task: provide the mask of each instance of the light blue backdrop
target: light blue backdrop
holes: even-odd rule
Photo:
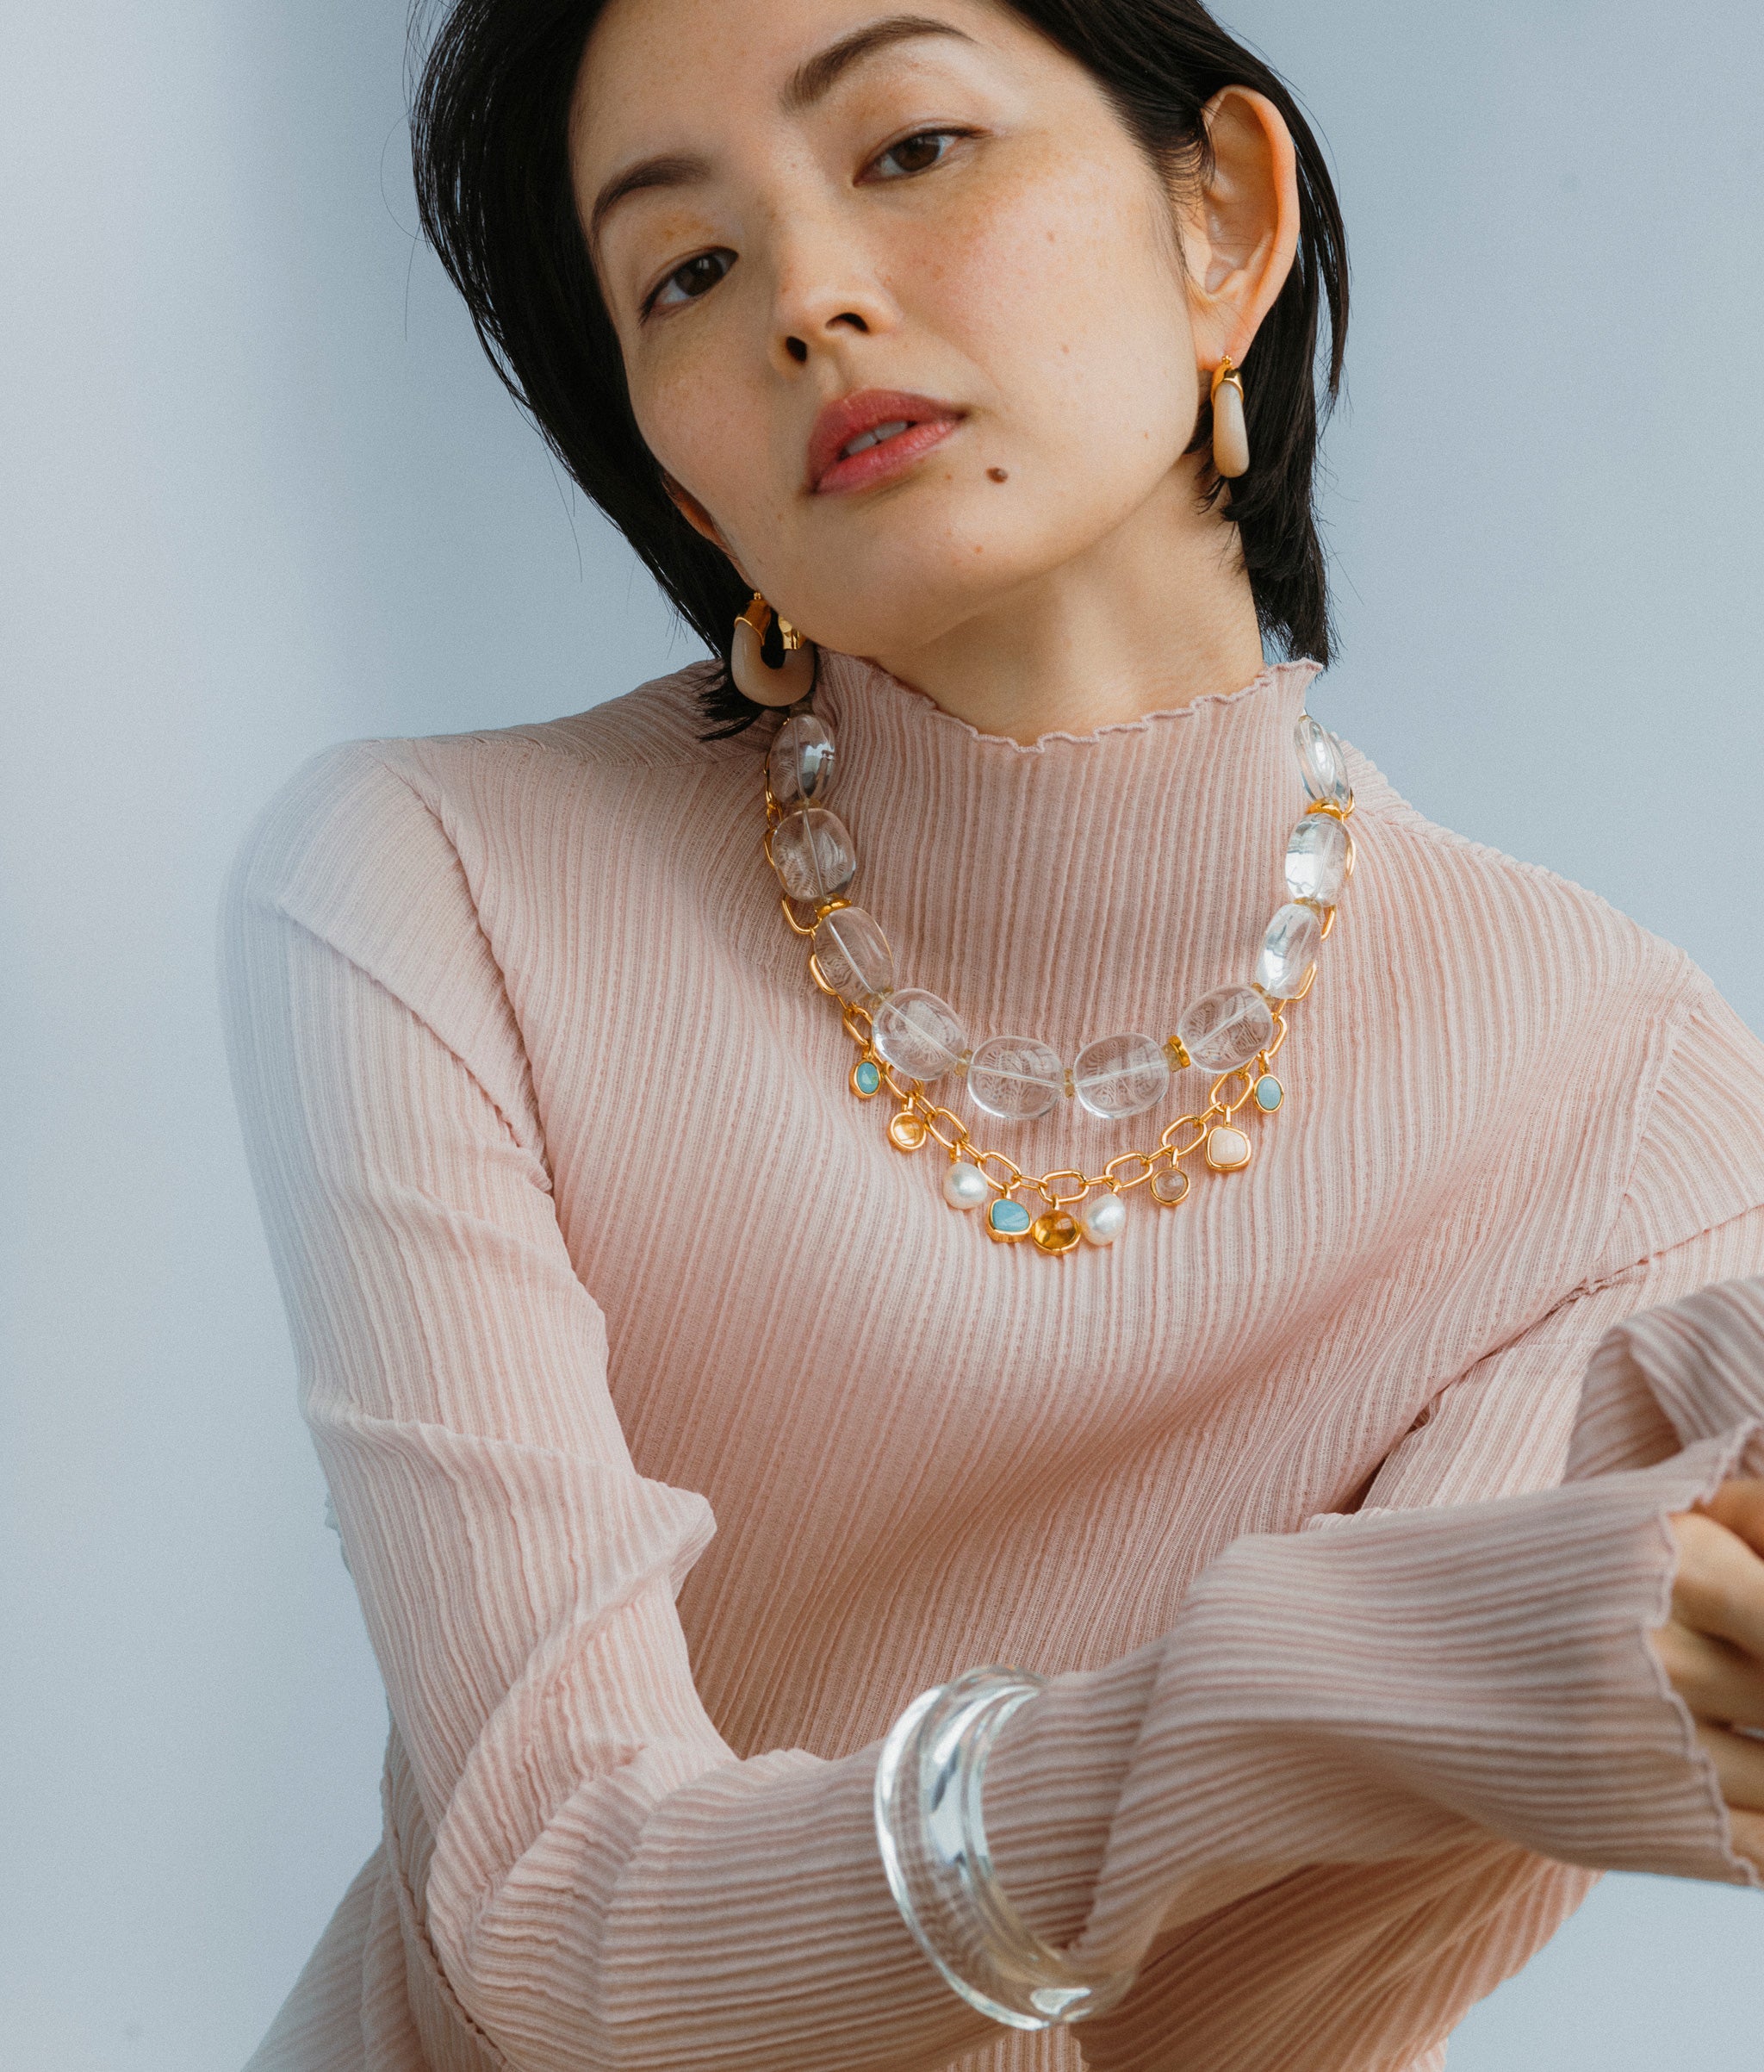
[[[4,1540],[0,1545],[0,2068],[32,2072],[236,2072],[374,1837],[384,1704],[293,1403],[291,1357],[238,1141],[218,1032],[211,943],[220,877],[249,815],[301,756],[337,738],[490,726],[578,709],[690,656],[644,575],[565,485],[489,374],[434,262],[412,246],[397,0],[63,0],[0,16],[0,571],[3,891]],[[1753,0],[1693,3],[1241,0],[1230,15],[1296,82],[1334,148],[1357,263],[1351,401],[1328,444],[1344,658],[1312,701],[1435,818],[1594,887],[1694,954],[1755,1026],[1764,1027],[1758,844],[1764,402],[1764,18]],[[1720,1888],[1611,1880],[1541,1958],[1474,2015],[1452,2050],[1458,2072],[1756,2072],[1764,1994],[1764,1901]]]

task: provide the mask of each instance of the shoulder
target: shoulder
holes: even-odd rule
[[[654,780],[673,788],[699,775],[751,780],[754,745],[742,736],[704,741],[699,694],[713,664],[701,661],[580,712],[548,720],[428,736],[363,737],[330,744],[310,756],[284,779],[252,820],[232,859],[228,902],[276,910],[314,926],[339,906],[427,870],[469,862],[491,829],[511,815],[543,818],[564,805],[593,807]]]
[[[1554,871],[1434,822],[1403,798],[1363,753],[1345,744],[1357,804],[1352,824],[1357,847],[1375,856],[1376,868],[1355,885],[1355,904],[1370,895],[1390,925],[1413,945],[1417,965],[1457,971],[1481,997],[1519,1008],[1532,1002],[1562,1038],[1583,1017],[1613,1012],[1631,1026],[1640,1019],[1659,1024],[1689,1015],[1714,989],[1685,950],[1643,926],[1597,893]]]
[[[711,663],[696,663],[580,713],[547,721],[425,737],[372,737],[332,744],[306,758],[259,808],[234,852],[220,895],[219,950],[224,989],[237,992],[280,961],[290,929],[318,939],[429,1020],[447,1021],[471,998],[493,1004],[506,990],[510,959],[556,910],[557,885],[581,886],[580,858],[591,850],[603,870],[612,858],[667,849],[667,829],[695,812],[700,824],[736,823],[754,795],[755,742],[745,734],[705,743],[699,694]],[[728,812],[708,812],[705,785],[728,791]]]
[[[1356,876],[1353,905],[1376,912],[1376,955],[1385,961],[1399,997],[1450,1063],[1456,1088],[1481,1087],[1503,1129],[1544,1136],[1565,1118],[1575,1135],[1574,1165],[1583,1188],[1609,1157],[1612,1207],[1605,1266],[1612,1270],[1764,1203],[1764,1047],[1689,955],[1581,884],[1431,821],[1400,796],[1364,756],[1349,747],[1357,843],[1374,866]]]

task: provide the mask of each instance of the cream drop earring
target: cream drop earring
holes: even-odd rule
[[[735,620],[730,668],[736,688],[750,700],[766,706],[787,706],[809,695],[814,679],[814,655],[798,631],[775,612],[761,593],[755,591],[747,607]],[[767,661],[764,652],[765,636],[774,618],[784,650],[781,663],[774,666]]]
[[[1212,440],[1214,465],[1221,477],[1239,478],[1248,471],[1250,458],[1241,374],[1228,355],[1223,357],[1212,377],[1210,397],[1213,411]]]

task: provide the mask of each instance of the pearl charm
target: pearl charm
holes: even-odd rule
[[[960,1210],[971,1210],[984,1205],[992,1191],[982,1173],[971,1160],[955,1158],[947,1167],[942,1182],[943,1195],[950,1206]]]
[[[1104,1191],[1087,1198],[1079,1212],[1079,1221],[1085,1238],[1096,1246],[1108,1246],[1124,1229],[1127,1218],[1126,1205],[1117,1192]]]

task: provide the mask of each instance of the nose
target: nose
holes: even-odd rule
[[[788,224],[776,227],[773,257],[774,283],[770,350],[775,364],[785,371],[809,365],[817,356],[838,356],[855,336],[886,333],[899,322],[899,310],[849,225],[795,215]]]

